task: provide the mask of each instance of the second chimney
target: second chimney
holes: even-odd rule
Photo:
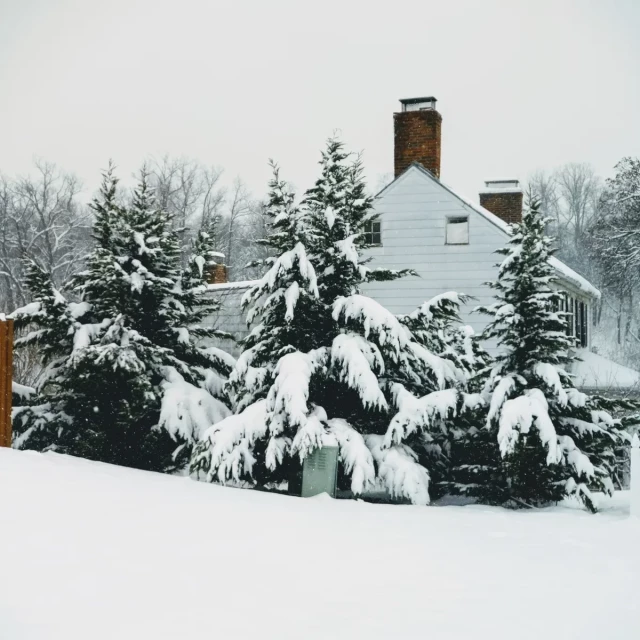
[[[225,255],[221,253],[216,252],[211,254],[211,256],[217,259],[217,262],[211,261],[207,266],[207,280],[208,284],[222,284],[227,283],[228,279],[227,267],[225,263]]]
[[[402,111],[394,114],[394,173],[396,178],[402,173],[414,162],[419,163],[439,179],[440,173],[441,149],[441,127],[442,117],[436,109],[436,99],[433,97],[401,99]]]
[[[480,205],[494,214],[509,224],[520,223],[522,220],[523,198],[523,192],[517,179],[495,179],[491,180],[485,180],[485,187],[480,193]]]

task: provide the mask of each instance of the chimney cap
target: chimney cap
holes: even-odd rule
[[[436,110],[436,103],[437,101],[435,97],[431,96],[432,97],[423,97],[400,99],[400,103],[402,104],[402,111],[432,110]]]
[[[518,179],[512,178],[493,178],[493,179],[484,179],[485,187],[480,193],[523,193]]]
[[[422,97],[414,98],[400,99],[401,104],[414,104],[422,102],[436,102],[436,98],[432,96],[430,97]]]

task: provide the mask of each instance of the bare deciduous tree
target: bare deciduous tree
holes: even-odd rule
[[[567,229],[573,237],[573,242],[575,250],[582,250],[581,246],[585,232],[594,221],[598,213],[598,204],[603,188],[602,182],[591,165],[582,163],[572,163],[564,166],[556,172],[555,178],[562,204],[561,211]]]
[[[192,237],[214,217],[220,215],[225,196],[225,190],[221,184],[222,169],[215,167],[207,167],[196,161],[185,158],[173,158],[166,156],[160,159],[151,159],[148,164],[160,206],[173,214],[176,227],[180,233],[185,261]]]
[[[603,183],[589,164],[570,163],[550,172],[537,171],[528,180],[528,190],[537,195],[541,201],[541,210],[553,220],[548,229],[548,233],[556,237],[559,256],[571,266],[589,277],[596,278],[589,256],[589,230],[599,215],[599,203],[603,188]]]
[[[5,176],[0,177],[0,294],[4,308],[12,308],[25,303],[28,298],[22,280],[24,259],[33,259],[51,274],[55,285],[60,287],[81,267],[90,239],[90,211],[77,200],[82,186],[75,176],[62,172],[52,163],[36,161],[36,175],[11,179]]]
[[[62,172],[52,163],[36,161],[34,175],[15,178],[0,175],[0,311],[11,311],[29,301],[30,297],[23,280],[24,263],[26,259],[34,260],[51,275],[55,285],[61,288],[82,266],[90,241],[90,210],[79,202],[80,184],[75,176]],[[34,347],[16,353],[14,359],[15,379],[29,385],[34,384],[41,370],[38,349]]]
[[[243,269],[241,247],[245,239],[247,228],[247,217],[251,211],[251,201],[249,192],[245,184],[240,178],[236,178],[230,190],[226,205],[226,210],[222,219],[222,229],[221,238],[229,269],[229,278],[235,278],[237,272]]]
[[[542,170],[538,170],[531,175],[528,182],[528,188],[529,192],[533,193],[540,199],[540,210],[544,215],[552,220],[547,230],[549,234],[557,237],[561,226],[560,221],[560,199],[556,177],[554,172],[549,172]]]
[[[262,255],[263,248],[256,244],[256,240],[263,237],[266,232],[260,204],[254,201],[245,183],[237,176],[229,186],[223,186],[223,171],[217,167],[208,167],[194,160],[166,156],[158,160],[150,159],[149,166],[154,182],[159,204],[174,215],[177,228],[181,231],[183,251],[186,261],[191,241],[199,229],[209,226],[213,219],[217,220],[216,228],[218,233],[216,249],[225,254],[229,278],[241,279],[254,275],[252,271],[244,268],[247,263]]]

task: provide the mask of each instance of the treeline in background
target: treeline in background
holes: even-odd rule
[[[604,294],[593,310],[593,349],[617,362],[640,369],[640,224],[640,158],[621,159],[614,169],[612,178],[604,179],[589,164],[575,163],[536,172],[528,178],[526,189],[540,199],[542,212],[553,220],[547,232],[557,238],[559,257],[601,289]],[[27,303],[29,295],[24,284],[24,259],[33,259],[52,275],[54,284],[61,285],[82,268],[84,259],[91,247],[92,212],[88,205],[89,198],[77,177],[50,162],[36,161],[30,175],[18,176],[0,172],[0,310],[9,311]],[[194,160],[166,156],[147,160],[145,165],[159,205],[172,214],[185,252],[200,229],[214,224],[216,229],[216,249],[225,255],[230,281],[250,279],[258,275],[248,264],[264,257],[265,247],[255,241],[265,237],[266,223],[263,198],[251,193],[240,177],[225,183],[223,170]],[[378,179],[375,192],[389,180]]]

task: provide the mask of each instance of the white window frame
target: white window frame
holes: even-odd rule
[[[376,217],[365,223],[363,233],[366,245],[372,247],[377,247],[382,246],[382,226],[380,217]],[[374,242],[375,235],[379,237],[379,242]],[[378,231],[375,230],[376,224]]]
[[[565,292],[560,306],[560,310],[565,312],[566,330],[566,334],[576,340],[578,346],[584,348],[588,348],[590,335],[590,308],[589,303],[576,298],[569,293]]]
[[[469,215],[460,215],[458,216],[447,216],[445,226],[445,244],[453,246],[461,246],[469,244]],[[452,225],[462,225],[463,223],[466,224],[466,241],[462,242],[449,242],[449,227]]]

